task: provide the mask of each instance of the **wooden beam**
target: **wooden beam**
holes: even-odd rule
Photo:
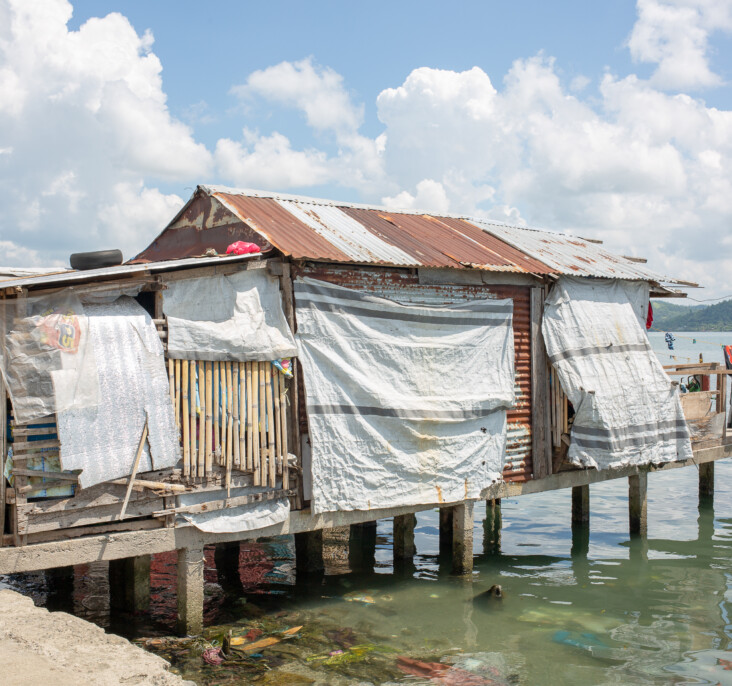
[[[533,473],[534,478],[542,478],[552,473],[552,453],[551,449],[549,395],[549,364],[543,339],[541,325],[543,315],[544,297],[544,288],[532,288],[530,292],[530,306],[531,328],[530,332],[531,358],[531,426]]]

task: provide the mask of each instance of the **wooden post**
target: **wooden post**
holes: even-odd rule
[[[130,558],[111,560],[109,564],[110,605],[116,609],[134,613],[146,611],[149,607],[150,595],[150,567],[151,559],[149,554]]]
[[[375,564],[375,555],[377,524],[377,521],[372,521],[351,525],[349,537],[349,565],[352,571],[357,572],[372,572]]]
[[[572,515],[571,519],[573,528],[577,526],[586,526],[590,520],[590,496],[589,485],[583,485],[581,486],[576,486],[572,488]]]
[[[647,473],[644,472],[637,475],[628,477],[629,489],[629,531],[631,536],[636,536],[647,537]]]
[[[544,305],[544,288],[531,288],[530,295],[530,311],[531,323],[530,338],[531,370],[531,423],[533,476],[537,479],[542,478],[552,473],[551,426],[549,398],[550,394],[549,381],[549,365],[542,334],[541,327]]]
[[[486,516],[484,522],[484,540],[483,545],[485,554],[493,554],[500,553],[502,520],[501,503],[501,499],[495,499],[486,501]]]
[[[714,486],[715,462],[708,462],[699,465],[699,499],[713,499],[714,493]]]
[[[323,553],[323,533],[321,529],[316,531],[304,532],[295,534],[296,557],[296,571],[298,575],[302,574],[307,575],[318,574],[322,574],[324,570]]]
[[[453,557],[452,568],[454,574],[470,574],[473,569],[473,536],[474,514],[474,504],[471,500],[452,507],[453,528],[452,553]]]
[[[203,625],[204,593],[204,550],[202,544],[195,547],[178,549],[177,577],[178,631],[180,635],[198,635],[202,633]]]
[[[396,516],[393,519],[393,551],[394,563],[396,564],[398,560],[411,560],[416,553],[415,538],[416,515],[413,513]]]

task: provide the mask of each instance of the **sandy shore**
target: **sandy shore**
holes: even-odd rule
[[[0,682],[5,686],[109,686],[113,685],[196,686],[169,672],[166,661],[139,648],[123,638],[105,633],[100,627],[63,612],[49,612],[45,609],[35,607],[31,599],[9,590],[0,590]]]

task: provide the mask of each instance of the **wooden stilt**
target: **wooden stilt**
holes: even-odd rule
[[[453,574],[470,574],[473,569],[473,535],[474,513],[474,503],[471,501],[462,503],[453,507],[453,515],[452,566]]]
[[[628,477],[629,489],[629,529],[631,536],[636,536],[647,537],[647,473],[644,472],[637,475]]]
[[[699,465],[699,499],[709,499],[713,498],[714,492],[714,482],[715,466],[713,461]],[[726,379],[721,382],[726,384]]]
[[[584,485],[580,486],[576,486],[572,488],[572,526],[579,525],[583,526],[588,524],[590,519],[590,498],[589,485]]]

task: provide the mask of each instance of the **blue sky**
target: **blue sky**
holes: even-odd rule
[[[473,215],[602,238],[611,249],[643,256],[659,271],[705,282],[711,295],[725,289],[709,275],[729,273],[732,263],[732,0],[612,0],[608,2],[470,2],[274,3],[90,0],[0,0],[0,177],[11,198],[0,221],[0,244],[6,265],[62,264],[70,251],[117,245],[129,256],[141,248],[169,221],[197,183],[213,183]]]

